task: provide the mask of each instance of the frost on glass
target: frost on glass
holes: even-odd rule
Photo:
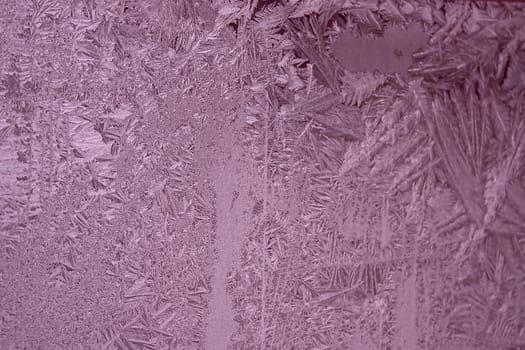
[[[524,81],[525,11],[519,2],[474,1],[174,0],[62,0],[6,1],[0,3],[0,349],[212,350],[233,349],[520,349],[525,347],[524,293],[525,163]]]

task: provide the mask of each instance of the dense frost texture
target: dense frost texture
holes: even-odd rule
[[[0,350],[274,350],[469,350],[517,350],[525,347],[525,9],[519,2],[479,1],[398,0],[2,0],[0,10]]]

